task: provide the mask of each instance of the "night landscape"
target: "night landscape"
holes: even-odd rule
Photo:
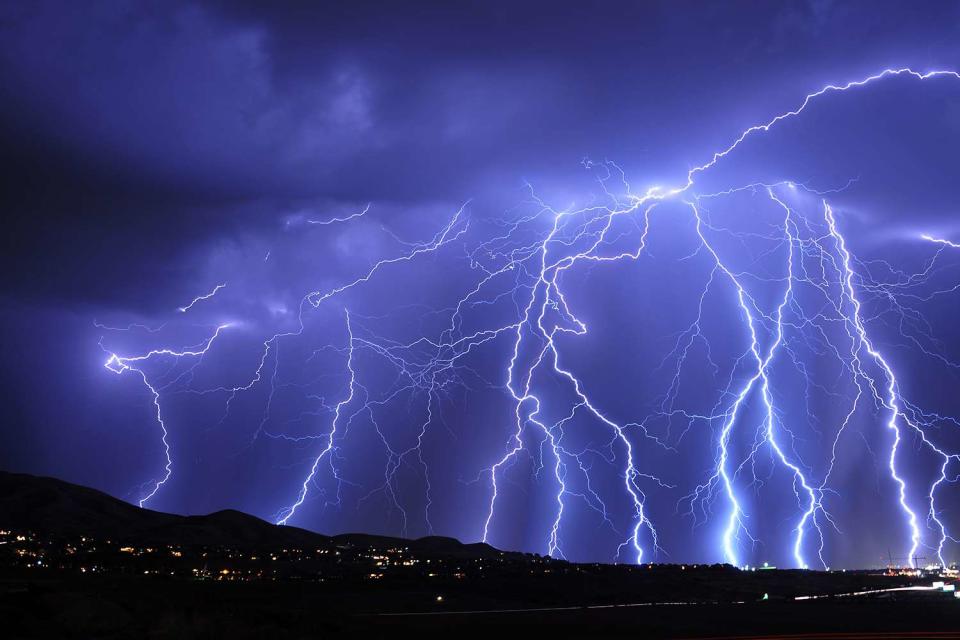
[[[43,0],[0,3],[0,326],[0,635],[12,638],[638,637],[643,638],[960,638],[960,113],[960,1],[398,2]]]

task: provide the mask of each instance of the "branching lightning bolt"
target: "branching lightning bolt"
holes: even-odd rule
[[[520,461],[531,461],[535,482],[549,492],[552,518],[541,526],[542,551],[563,557],[570,512],[582,503],[621,541],[611,554],[638,563],[664,550],[647,501],[651,492],[676,488],[647,469],[643,455],[648,447],[671,453],[702,424],[712,437],[713,465],[683,502],[696,525],[712,517],[716,504],[725,505],[717,553],[725,561],[740,567],[746,542],[757,542],[748,524],[749,488],[757,492],[767,479],[756,474],[757,462],[765,455],[792,486],[789,552],[796,567],[807,568],[814,554],[827,567],[829,529],[840,530],[827,505],[834,494],[839,451],[857,416],[873,407],[884,413],[883,426],[892,439],[886,465],[910,543],[905,557],[913,559],[923,544],[933,548],[945,565],[945,543],[953,540],[936,504],[937,492],[953,480],[947,469],[960,458],[939,442],[933,426],[960,421],[924,410],[903,396],[895,370],[870,328],[876,317],[866,312],[865,296],[886,300],[887,312],[918,331],[900,330],[905,342],[946,365],[960,368],[938,350],[914,304],[960,290],[960,285],[921,293],[943,251],[960,245],[926,234],[921,238],[937,245],[937,254],[916,274],[885,267],[888,278],[879,277],[853,254],[829,203],[823,199],[815,215],[798,210],[791,197],[827,197],[848,187],[819,192],[798,181],[728,185],[713,193],[699,193],[697,180],[753,138],[803,114],[817,99],[858,89],[888,78],[960,80],[958,72],[897,68],[843,84],[830,84],[806,95],[797,107],[741,131],[731,143],[688,171],[677,187],[653,187],[636,195],[617,164],[584,162],[597,175],[602,195],[586,207],[555,210],[530,191],[531,213],[473,223],[463,205],[433,236],[422,242],[399,241],[403,250],[340,284],[307,292],[300,300],[295,328],[264,337],[256,370],[243,383],[193,391],[225,394],[224,423],[236,398],[261,383],[269,384],[268,400],[250,446],[263,437],[314,448],[294,499],[276,512],[279,525],[303,516],[308,497],[327,472],[337,487],[337,506],[349,461],[338,450],[358,423],[368,425],[386,459],[382,483],[369,488],[362,501],[381,494],[399,517],[404,535],[413,521],[432,534],[433,487],[425,444],[444,421],[443,402],[456,389],[470,389],[473,384],[502,390],[512,414],[501,450],[467,476],[489,490],[477,529],[479,539],[495,542],[507,523],[498,510]],[[576,368],[564,347],[589,333],[572,302],[568,284],[586,270],[642,261],[648,257],[654,215],[671,204],[690,212],[696,247],[686,259],[709,263],[696,314],[660,366],[672,362],[667,390],[654,413],[636,422],[605,407],[594,383]],[[337,298],[360,294],[371,281],[424,258],[463,259],[473,277],[461,296],[424,314],[444,320],[414,339],[378,335],[374,329],[384,318],[344,311],[348,346],[322,345],[310,353],[346,355],[345,390],[333,406],[318,398],[318,414],[330,414],[312,434],[298,435],[271,428],[272,402],[281,383],[279,343],[304,337],[313,312]],[[802,348],[829,357],[852,384],[852,395],[821,462],[800,454],[798,428],[820,421],[808,405],[807,415],[781,409],[779,376],[798,371],[808,391],[832,393],[806,369]],[[683,371],[701,344],[710,370],[721,376],[705,331],[708,300],[723,295],[742,331],[741,350],[708,412],[682,408]],[[141,367],[160,358],[202,358],[226,325],[221,325],[203,345],[178,351],[162,349],[124,358],[111,353],[105,367],[117,374],[134,370],[152,395],[166,456],[165,472],[140,502],[147,502],[171,476],[173,463],[161,409],[161,387]],[[713,202],[758,193],[776,214],[776,222],[755,233],[735,232],[715,223],[708,212]],[[906,436],[917,438],[921,449],[941,462],[926,492],[926,526],[935,540],[928,542],[915,491],[901,465]],[[764,271],[737,267],[718,238],[766,243],[763,258],[780,267]],[[409,430],[385,427],[390,404],[403,399],[422,403],[423,417]],[[414,469],[422,484],[423,520],[405,504],[400,470]],[[488,380],[470,362],[482,350],[504,353],[499,379]],[[361,362],[379,361],[392,380],[384,389],[367,382]],[[597,469],[616,473],[617,491],[598,489]],[[321,226],[348,223],[367,214],[369,206],[349,216],[308,222]],[[184,312],[219,292],[223,284],[178,310]],[[629,513],[622,518],[610,504],[625,500]],[[750,424],[751,407],[762,413],[762,425]],[[650,427],[659,420],[669,425],[664,435]],[[674,419],[684,424],[679,434],[668,430]],[[745,454],[735,450],[740,441],[750,442]],[[508,308],[507,320],[490,311]]]
[[[152,350],[144,354],[135,356],[120,356],[112,352],[104,364],[105,368],[118,375],[131,370],[137,374],[152,396],[152,403],[155,409],[155,418],[161,430],[161,440],[164,451],[165,461],[163,477],[152,482],[152,488],[137,501],[142,508],[171,477],[173,466],[168,430],[162,414],[160,387],[150,382],[148,375],[141,367],[153,360],[163,358],[178,360],[182,358],[194,358],[201,359],[211,348],[222,331],[228,328],[229,324],[218,325],[212,336],[200,345],[181,350],[161,349]]]

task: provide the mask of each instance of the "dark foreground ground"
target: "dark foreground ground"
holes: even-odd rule
[[[507,585],[498,585],[496,593],[447,587],[440,603],[437,588],[398,586],[352,588],[307,582],[222,583],[124,575],[81,576],[52,572],[7,571],[0,575],[0,638],[371,638],[472,637],[583,638],[608,637],[657,638],[775,637],[779,636],[831,638],[960,638],[960,600],[938,592],[910,592],[808,601],[770,599],[733,604],[629,604],[629,593],[615,600],[620,604],[583,607],[573,603],[581,593],[553,594],[543,598],[526,592],[537,584],[524,584],[515,592]],[[774,575],[759,587],[777,585]],[[526,611],[490,611],[515,608]]]
[[[283,638],[485,638],[685,638],[753,637],[830,638],[960,638],[960,598],[929,587],[936,578],[859,572],[776,570],[741,571],[726,565],[625,565],[579,564],[436,537],[413,540],[356,534],[329,537],[290,527],[278,527],[246,514],[227,511],[192,518],[140,509],[94,490],[53,479],[0,472],[0,640],[26,638]],[[946,586],[959,587],[952,572]],[[821,599],[797,601],[803,596],[826,596]]]

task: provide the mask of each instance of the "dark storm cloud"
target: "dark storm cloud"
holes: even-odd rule
[[[335,201],[453,202],[515,187],[522,178],[548,183],[566,174],[584,154],[610,157],[659,179],[686,167],[706,146],[724,138],[747,116],[764,113],[827,75],[823,68],[841,66],[842,75],[881,64],[935,62],[953,52],[952,26],[916,45],[916,37],[934,25],[957,24],[955,5],[935,3],[918,13],[905,4],[874,12],[870,3],[687,3],[636,3],[594,7],[581,3],[215,3],[44,2],[6,5],[0,18],[0,126],[6,232],[3,289],[12,295],[54,296],[101,304],[146,305],[136,294],[146,282],[163,296],[200,265],[192,256],[214,238],[270,230],[304,199]],[[30,282],[13,273],[28,267]]]

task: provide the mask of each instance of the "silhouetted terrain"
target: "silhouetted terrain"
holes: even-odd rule
[[[140,509],[102,493],[57,480],[0,472],[0,634],[3,638],[140,638],[487,637],[706,637],[824,632],[857,632],[857,637],[874,637],[865,632],[925,632],[911,637],[960,637],[928,634],[960,628],[960,598],[930,586],[932,578],[862,572],[828,572],[785,570],[745,572],[729,566],[577,564],[530,554],[503,552],[484,544],[463,544],[451,538],[433,537],[414,540],[359,534],[325,536],[292,527],[279,527],[234,510],[186,517]]]
[[[420,553],[470,558],[493,557],[501,553],[485,543],[464,544],[450,537],[432,536],[414,540],[366,534],[349,534],[326,536],[291,526],[278,526],[239,511],[225,510],[202,516],[181,516],[140,508],[93,489],[50,478],[0,471],[0,528],[4,528],[67,536],[83,535],[120,542],[234,547],[309,548],[349,545],[366,548],[407,547]]]

